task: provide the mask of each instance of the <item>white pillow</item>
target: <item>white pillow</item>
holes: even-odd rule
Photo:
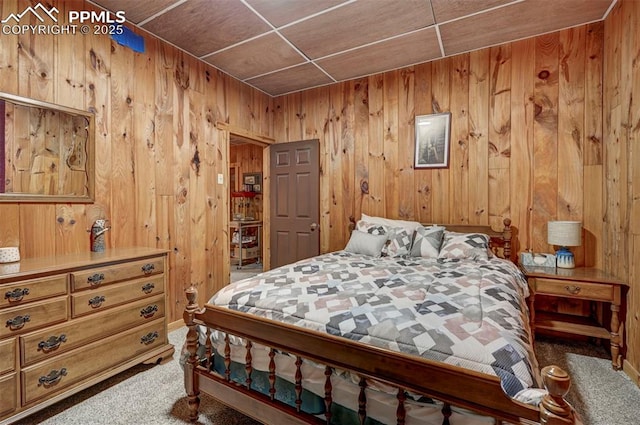
[[[345,251],[352,252],[352,253],[368,255],[375,257],[380,257],[382,253],[382,249],[387,241],[387,234],[377,235],[357,230],[354,230],[346,247],[345,246]]]
[[[445,228],[441,226],[434,225],[426,227],[421,226],[417,228],[411,251],[411,256],[415,257],[432,258],[438,258],[443,239]]]
[[[391,219],[381,217],[371,216],[362,213],[361,220],[367,222],[376,224],[380,224],[386,226],[390,228],[397,227],[401,227],[406,229],[411,236],[417,228],[421,226],[421,223],[414,221],[410,221]]]

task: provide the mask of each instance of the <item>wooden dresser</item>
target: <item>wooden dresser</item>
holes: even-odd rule
[[[10,423],[140,363],[159,362],[172,356],[174,349],[168,342],[167,335],[165,286],[167,282],[167,266],[166,251],[146,248],[122,248],[99,253],[91,252],[44,258],[27,258],[18,263],[0,264],[0,395],[0,425]]]

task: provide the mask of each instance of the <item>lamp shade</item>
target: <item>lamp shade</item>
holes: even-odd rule
[[[582,225],[580,221],[548,221],[548,231],[547,242],[551,245],[561,246],[565,247],[570,246],[577,246],[581,245]]]

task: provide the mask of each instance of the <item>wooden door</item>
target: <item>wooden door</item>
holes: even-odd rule
[[[270,174],[271,178],[270,187],[270,234],[271,268],[276,267],[319,254],[320,250],[319,207],[319,180],[320,176],[319,161],[319,140],[314,140],[270,145]]]

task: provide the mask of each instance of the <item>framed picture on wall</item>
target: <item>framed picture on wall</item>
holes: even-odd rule
[[[261,177],[262,177],[261,173],[243,173],[243,184],[246,191],[255,192],[261,193]]]
[[[448,168],[450,141],[450,130],[451,112],[417,116],[415,118],[415,141],[414,168],[418,169],[433,168]]]

